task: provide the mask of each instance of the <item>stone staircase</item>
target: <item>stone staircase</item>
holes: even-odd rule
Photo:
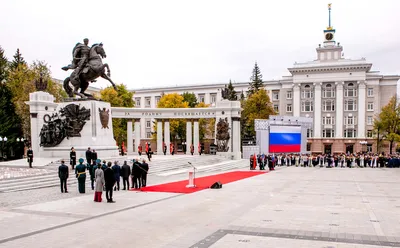
[[[248,160],[228,160],[225,158],[218,156],[205,155],[201,156],[190,156],[178,155],[176,156],[155,156],[149,164],[149,176],[154,175],[164,177],[186,173],[192,167],[189,162],[197,168],[196,173],[204,173],[210,174],[237,169],[247,169],[248,165]],[[59,186],[60,182],[57,173],[58,164],[54,163],[45,167],[50,172],[40,175],[0,180],[0,192],[14,192],[35,189]],[[74,176],[74,172],[70,170],[70,177],[67,182],[68,186],[77,184],[77,181]],[[120,161],[120,166],[126,160],[132,161],[132,159],[122,157],[114,160]],[[90,180],[86,180],[87,184],[90,185]],[[65,164],[69,164],[67,160]],[[131,162],[127,163],[131,165]]]

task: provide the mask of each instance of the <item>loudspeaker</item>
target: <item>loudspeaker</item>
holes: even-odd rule
[[[218,189],[222,188],[222,184],[218,181],[219,182],[216,182],[209,187],[212,189]]]

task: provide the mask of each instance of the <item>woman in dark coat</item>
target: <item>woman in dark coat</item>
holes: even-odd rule
[[[114,191],[118,190],[119,192],[120,188],[120,180],[121,168],[118,164],[118,161],[115,161],[113,166],[112,167],[112,171],[113,169],[114,173],[116,184],[114,187]]]

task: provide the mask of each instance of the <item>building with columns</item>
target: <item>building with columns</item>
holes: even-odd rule
[[[357,59],[347,59],[343,57],[343,47],[335,41],[335,29],[329,24],[328,28],[323,31],[323,44],[316,47],[316,59],[310,62],[296,63],[288,69],[291,75],[285,76],[280,80],[264,81],[264,87],[268,91],[275,110],[280,116],[309,117],[313,118],[313,127],[307,131],[308,140],[307,145],[307,150],[316,153],[334,153],[368,151],[376,151],[376,140],[373,135],[373,125],[374,119],[379,113],[382,107],[388,103],[390,98],[396,94],[399,75],[383,75],[376,71],[371,71],[372,65],[365,58]],[[155,108],[162,94],[192,92],[197,96],[198,101],[213,106],[222,99],[220,90],[226,85],[222,84],[198,84],[172,87],[165,87],[134,89],[134,98],[137,108]],[[142,118],[141,123],[141,137],[150,140],[152,129],[152,118]],[[247,93],[249,82],[233,83],[239,97],[242,92]]]

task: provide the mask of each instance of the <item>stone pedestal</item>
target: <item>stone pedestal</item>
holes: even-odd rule
[[[31,142],[35,157],[47,157],[69,159],[69,154],[72,146],[75,148],[77,154],[77,158],[85,158],[85,152],[89,147],[97,152],[98,156],[100,159],[104,158],[115,157],[119,155],[118,148],[114,139],[111,114],[111,107],[109,103],[105,102],[91,100],[85,101],[54,103],[54,97],[46,92],[35,92],[30,94],[30,101],[25,103],[30,106],[31,120]],[[53,147],[39,147],[40,139],[39,135],[42,128],[45,123],[44,118],[45,114],[51,115],[57,112],[60,116],[59,110],[70,104],[75,104],[90,110],[90,119],[87,120],[80,133],[81,137],[76,137],[64,138],[60,144]],[[100,110],[104,108],[109,111],[108,127],[103,128],[100,118]]]

